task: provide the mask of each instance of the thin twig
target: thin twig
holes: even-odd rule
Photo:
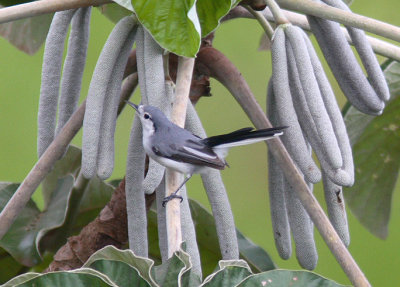
[[[291,185],[295,187],[296,194],[307,211],[324,240],[352,283],[356,286],[370,286],[369,282],[343,243],[333,227],[316,199],[311,192],[287,151],[279,138],[267,141],[270,151],[284,172],[286,178]],[[256,100],[249,87],[239,71],[223,54],[211,47],[202,49],[197,58],[201,63],[205,65],[205,72],[219,81],[228,89],[239,103],[257,129],[267,128],[271,128],[272,126],[262,109]]]
[[[273,39],[272,38],[274,32],[274,30],[272,27],[263,15],[262,13],[253,9],[248,5],[241,5],[245,8],[253,15],[262,27],[264,30],[269,39]]]
[[[93,6],[97,6],[108,3],[113,3],[109,0],[41,0],[13,6],[8,7],[0,9],[0,24],[26,18],[54,12],[72,9],[83,7]]]
[[[399,27],[357,14],[332,7],[328,5],[308,0],[278,0],[279,5],[283,8],[318,17],[338,22],[347,26],[351,26],[357,28],[397,41],[400,41],[400,27]]]
[[[268,6],[274,17],[277,24],[278,25],[282,24],[286,24],[290,23],[289,21],[283,13],[281,9],[277,3],[276,4],[275,0],[266,0],[266,2]]]
[[[194,58],[188,58],[180,57],[178,61],[178,65],[176,85],[176,94],[175,99],[171,113],[171,121],[181,127],[184,127],[187,105],[189,98],[189,94],[194,64]],[[167,238],[168,236],[168,257],[171,257],[175,251],[179,250],[182,241],[180,211],[180,200],[170,200],[166,206]],[[168,196],[176,190],[183,180],[180,174],[170,169],[166,169],[166,195]]]

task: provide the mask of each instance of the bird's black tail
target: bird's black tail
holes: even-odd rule
[[[203,143],[211,147],[219,147],[223,148],[224,147],[228,148],[233,146],[244,145],[254,143],[259,141],[266,140],[270,138],[282,135],[284,129],[289,127],[280,127],[264,129],[256,130],[250,127],[247,128],[243,128],[233,132],[226,134],[214,136],[207,138],[203,139]]]

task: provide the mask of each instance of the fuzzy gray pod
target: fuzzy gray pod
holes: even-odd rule
[[[350,237],[348,224],[342,187],[335,184],[329,179],[323,171],[323,182],[325,198],[329,218],[336,231],[343,242],[348,247],[350,243]]]
[[[222,259],[226,260],[239,259],[239,251],[235,225],[233,216],[226,190],[219,171],[214,169],[209,169],[206,173],[201,175],[202,181],[207,194],[215,221],[220,247]],[[189,101],[187,108],[187,113],[185,125],[188,130],[197,135],[205,139],[206,134],[199,118],[192,104]]]
[[[61,87],[59,105],[58,121],[57,125],[56,134],[60,133],[59,132],[77,108],[81,91],[82,78],[86,62],[87,51],[90,31],[90,27],[91,7],[79,8],[72,19],[72,20],[67,53],[64,64],[61,82]]]
[[[348,31],[351,39],[358,53],[366,71],[370,82],[375,91],[382,101],[388,101],[390,98],[390,94],[388,86],[383,72],[378,61],[370,44],[363,30],[355,28],[350,26],[345,26]],[[326,4],[346,11],[351,12],[350,8],[341,0],[323,0]]]
[[[285,179],[283,172],[270,151],[268,151],[268,174],[270,209],[273,232],[276,248],[281,258],[286,260],[290,258],[292,253],[290,229],[287,213],[287,210],[284,192],[284,187],[283,183]],[[268,85],[267,100],[267,113],[272,125],[275,126],[279,126],[277,112],[277,108],[274,97],[272,80],[270,80]]]
[[[352,51],[345,37],[342,32],[338,23],[311,16],[307,16],[310,26],[329,65],[333,73],[343,92],[349,100],[357,109],[366,114],[377,115],[381,114],[385,104],[378,96],[367,80]]]
[[[131,50],[134,42],[137,29],[136,24],[131,30],[122,46],[113,70],[111,79],[109,81],[107,90],[104,102],[104,106],[102,115],[99,139],[99,147],[97,161],[98,165],[97,170],[97,175],[104,180],[111,176],[114,166],[115,149],[114,144],[114,138],[116,125],[117,115],[121,92],[121,86],[126,65]]]
[[[275,32],[271,47],[272,63],[272,80],[273,93],[281,96],[276,98],[277,120],[280,125],[290,126],[280,138],[285,142],[285,146],[305,176],[308,181],[315,183],[321,181],[321,174],[318,168],[312,158],[307,152],[307,147],[293,104],[289,81],[287,59],[285,47],[285,35],[282,27],[278,27]]]
[[[137,255],[145,257],[148,257],[147,221],[146,205],[145,200],[145,195],[142,188],[142,184],[144,176],[145,162],[145,152],[142,143],[142,127],[138,116],[136,112],[135,115],[131,131],[128,149],[126,173],[126,200],[128,224],[128,228],[129,248]]]
[[[61,72],[65,40],[67,35],[69,25],[76,10],[68,10],[55,13],[46,39],[43,60],[41,82],[38,116],[38,132],[37,147],[38,157],[40,157],[54,139],[55,133],[57,114],[57,108],[59,95]]]
[[[335,133],[343,161],[343,165],[341,168],[348,176],[348,180],[341,181],[341,185],[350,186],[354,184],[354,165],[351,146],[344,121],[339,107],[332,89],[317,55],[307,35],[303,33],[307,47],[310,58],[323,100]],[[334,176],[332,180],[336,180]]]
[[[156,189],[156,198],[157,218],[158,238],[161,257],[162,262],[164,262],[168,260],[168,240],[167,236],[166,217],[166,208],[162,206],[165,195],[166,194],[165,189],[165,180],[164,177],[159,185]]]
[[[302,129],[316,152],[320,150],[322,153],[318,154],[318,158],[323,157],[331,165],[334,170],[342,167],[343,163],[340,151],[332,125],[325,107],[308,53],[307,47],[302,34],[304,33],[300,28],[290,25],[285,30],[287,40],[286,45],[287,59],[289,66],[289,82],[292,83],[291,88],[292,96],[297,114],[299,118]]]
[[[113,76],[114,67],[118,60],[122,48],[136,23],[131,16],[127,16],[118,22],[109,36],[102,50],[93,73],[92,79],[90,85],[86,102],[86,110],[83,125],[82,148],[82,173],[86,178],[90,178],[94,176],[97,170],[98,161],[97,163],[100,137],[100,131],[104,107],[109,83]]]

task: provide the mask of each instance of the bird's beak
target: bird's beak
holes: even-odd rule
[[[129,101],[126,101],[126,103],[130,105],[132,107],[138,112],[139,112],[138,107],[139,106]]]

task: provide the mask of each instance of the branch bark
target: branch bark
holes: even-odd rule
[[[41,0],[8,7],[0,9],[0,24],[17,20],[30,17],[38,16],[44,14],[83,7],[93,6],[97,6],[113,2],[109,0]]]
[[[280,139],[277,138],[267,141],[269,149],[280,166],[291,186],[295,187],[296,194],[300,200],[331,251],[352,283],[356,286],[370,286],[369,282],[339,237],[323,210],[314,196],[311,192]],[[199,52],[197,58],[204,66],[204,72],[222,83],[232,94],[239,103],[255,126],[259,129],[266,128],[271,128],[272,126],[262,109],[257,102],[249,87],[238,69],[220,52],[213,48],[206,48]]]

